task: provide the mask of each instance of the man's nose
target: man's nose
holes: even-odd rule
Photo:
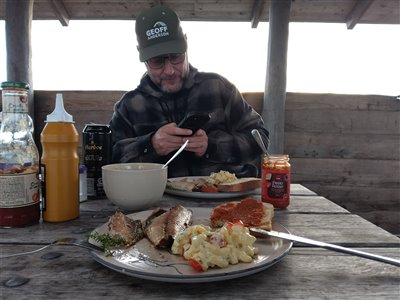
[[[170,59],[165,59],[164,64],[164,73],[171,75],[172,74],[175,72],[173,65],[169,60]]]

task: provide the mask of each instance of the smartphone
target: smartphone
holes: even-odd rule
[[[210,114],[202,113],[189,113],[178,125],[178,127],[192,130],[193,134],[199,129],[201,128],[211,119]]]

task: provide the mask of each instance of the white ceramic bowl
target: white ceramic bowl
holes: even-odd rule
[[[166,187],[167,179],[167,168],[162,169],[163,164],[151,163],[122,163],[118,164],[111,164],[102,166],[102,176],[104,188],[107,198],[113,203],[123,209],[136,210],[142,210],[150,207],[160,200]]]

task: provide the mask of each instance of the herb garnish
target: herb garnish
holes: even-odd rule
[[[105,253],[107,256],[112,254],[112,250],[116,248],[123,247],[125,247],[127,244],[126,240],[121,237],[122,236],[116,235],[112,235],[108,233],[101,234],[97,232],[92,232],[88,237],[93,239],[97,242],[101,244],[101,246],[105,251]]]

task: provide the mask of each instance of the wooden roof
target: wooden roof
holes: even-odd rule
[[[135,19],[138,13],[146,8],[161,4],[170,7],[176,11],[182,20],[191,21],[230,21],[249,22],[253,28],[259,23],[268,21],[269,15],[269,4],[271,0],[146,0],[107,0],[34,0],[33,15],[33,20],[58,20],[67,27],[69,20],[124,20]],[[380,24],[400,24],[400,0],[292,0],[290,22],[314,22],[337,23],[346,23],[349,29],[353,28],[357,23]],[[6,0],[0,0],[0,19],[5,19],[5,6]]]

